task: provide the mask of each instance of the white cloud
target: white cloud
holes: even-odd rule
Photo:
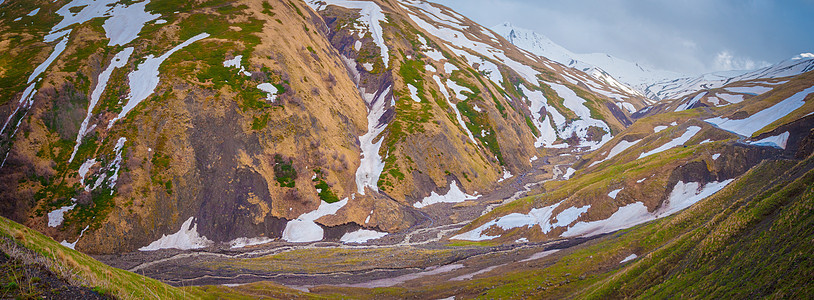
[[[713,62],[713,66],[716,71],[741,70],[751,70],[760,68],[765,67],[770,65],[770,63],[763,61],[755,61],[750,58],[746,57],[737,57],[729,51],[725,50],[717,53]]]

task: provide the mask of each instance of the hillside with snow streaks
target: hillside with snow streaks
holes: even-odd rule
[[[368,31],[372,34],[374,42],[380,49],[380,53],[385,67],[388,67],[389,61],[389,50],[386,44],[383,35],[382,22],[386,23],[387,19],[380,6],[373,2],[369,1],[335,0],[307,0],[306,3],[313,9],[317,11],[323,10],[326,6],[331,5],[341,6],[350,9],[359,10],[360,17],[357,20],[365,27],[357,28],[358,36],[361,39]]]
[[[732,83],[743,81],[753,81],[760,82],[766,79],[771,79],[782,78],[799,75],[814,70],[814,54],[810,53],[804,53],[780,62],[774,65],[751,71],[731,71],[710,73],[692,77],[683,77],[666,81],[659,82],[647,85],[640,85],[639,88],[643,90],[646,96],[653,99],[677,99],[704,90],[720,88]],[[752,90],[747,93],[755,93],[760,91]]]

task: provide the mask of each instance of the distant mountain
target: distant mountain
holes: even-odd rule
[[[677,78],[685,76],[679,73],[656,69],[633,62],[628,61],[603,53],[577,54],[572,52],[557,44],[545,36],[530,30],[517,27],[508,22],[505,22],[491,28],[491,29],[505,38],[514,45],[531,52],[570,67],[590,74],[598,79],[609,80],[607,74],[611,75],[614,79],[631,87],[647,86],[654,83]],[[638,91],[643,94],[643,89]]]
[[[692,77],[684,77],[655,83],[645,86],[637,86],[648,98],[655,99],[677,99],[690,94],[703,90],[719,88],[730,83],[741,81],[761,79],[771,79],[795,76],[809,71],[814,70],[814,54],[810,53],[803,53],[796,56],[767,67],[755,70],[741,71],[727,71],[710,73]]]

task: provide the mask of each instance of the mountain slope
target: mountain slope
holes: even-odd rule
[[[537,195],[511,202],[475,220],[452,239],[480,241],[484,240],[507,242],[522,238],[544,241],[564,237],[591,236],[626,228],[673,214],[714,193],[728,185],[734,179],[765,159],[780,157],[806,157],[810,148],[811,113],[814,109],[811,105],[811,72],[791,80],[760,96],[714,109],[700,108],[658,114],[639,120],[600,149],[587,155],[566,172],[565,181],[547,181]]]
[[[277,241],[312,242],[355,234],[379,237],[445,218],[426,215],[433,204],[476,199],[500,187],[502,180],[530,169],[534,157],[556,152],[597,149],[631,124],[631,114],[644,106],[644,100],[585,74],[522,51],[486,29],[442,6],[418,1],[205,1],[192,5],[162,0],[135,2],[74,0],[69,2],[11,2],[2,4],[9,12],[0,19],[4,39],[22,41],[12,50],[7,44],[2,59],[4,103],[0,104],[2,165],[2,213],[83,251],[98,253],[229,247]],[[20,17],[25,15],[38,8],[38,18]]]

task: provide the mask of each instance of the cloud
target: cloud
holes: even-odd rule
[[[729,51],[725,50],[717,53],[714,60],[713,64],[714,70],[718,71],[741,70],[751,70],[765,67],[771,65],[771,64],[765,61],[755,61],[750,58],[746,57],[736,57]]]

